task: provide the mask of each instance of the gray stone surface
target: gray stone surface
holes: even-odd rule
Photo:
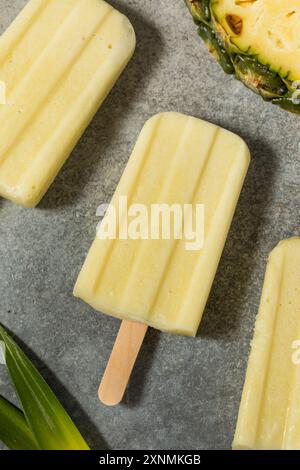
[[[223,72],[211,58],[198,38],[192,21],[182,1],[148,0],[110,0],[113,5],[129,16],[136,30],[138,45],[135,56],[77,146],[37,210],[26,210],[4,200],[0,200],[0,321],[14,333],[58,395],[93,448],[130,449],[213,449],[230,448],[233,436],[254,322],[258,306],[267,254],[280,239],[299,233],[300,219],[299,174],[299,118],[267,104]],[[127,161],[139,131],[147,117],[164,110],[176,110],[206,119],[238,133],[247,141],[252,152],[252,162],[198,336],[196,340],[150,331],[146,339],[123,404],[115,408],[105,408],[97,399],[97,387],[118,330],[119,322],[96,312],[72,296],[73,285],[95,233],[97,221],[95,213],[99,203],[109,201]],[[0,27],[2,32],[26,2],[22,0],[0,0]],[[13,396],[3,369],[0,376],[0,392]]]

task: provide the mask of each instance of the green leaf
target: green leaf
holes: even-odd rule
[[[0,439],[10,450],[39,450],[39,448],[31,430],[28,426],[24,415],[20,409],[16,407],[2,396],[0,396]]]
[[[31,362],[19,347],[7,333],[0,324],[0,339],[5,343],[5,358],[7,367],[17,394],[23,409],[26,420],[41,450],[89,450],[88,446],[71,419],[43,378]]]

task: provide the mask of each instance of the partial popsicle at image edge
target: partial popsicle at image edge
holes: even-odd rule
[[[202,249],[186,250],[186,240],[173,238],[167,239],[102,239],[97,236],[89,252],[74,289],[74,294],[99,311],[133,323],[137,322],[168,332],[192,336],[196,335],[218,265],[247,171],[250,159],[248,148],[242,139],[234,134],[207,122],[181,114],[169,112],[156,115],[145,123],[111,203],[117,214],[121,197],[128,197],[128,207],[134,204],[143,204],[150,212],[152,204],[177,205],[191,204],[194,213],[196,205],[202,204],[204,208],[204,245]],[[129,341],[124,341],[131,362],[136,356],[140,344],[135,336],[134,347]],[[115,348],[120,355],[118,344]],[[146,335],[142,328],[141,334]]]
[[[30,0],[8,29],[0,38],[0,80],[5,86],[5,104],[0,104],[0,195],[24,206],[31,207],[36,206],[51,184],[72,150],[132,56],[135,48],[135,34],[129,20],[115,9],[102,0]]]
[[[300,238],[295,237],[283,241],[272,251],[269,257],[258,315],[256,321],[254,337],[252,343],[233,445],[233,449],[260,450],[300,450],[300,444]]]

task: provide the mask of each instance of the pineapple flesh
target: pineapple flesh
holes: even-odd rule
[[[199,34],[206,43],[210,51],[220,63],[226,73],[233,74],[247,86],[267,100],[279,105],[283,108],[296,113],[300,113],[300,105],[298,101],[300,82],[300,0],[185,0],[198,27]]]

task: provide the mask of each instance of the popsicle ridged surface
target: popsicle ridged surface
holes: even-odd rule
[[[262,295],[260,307],[256,322],[255,332],[251,350],[233,447],[237,449],[300,449],[300,369],[298,351],[300,343],[300,238],[296,237],[281,242],[271,253],[269,258]]]
[[[37,204],[46,191],[92,118],[131,57],[135,47],[135,37],[133,29],[126,17],[102,0],[31,0],[0,39],[0,78],[6,85],[6,105],[0,106],[0,195],[16,202],[30,207]]]
[[[192,204],[193,208],[198,204],[203,204],[205,216],[204,229],[204,248],[197,250],[187,251],[185,239],[154,240],[150,239],[104,240],[96,238],[89,253],[76,285],[74,293],[100,311],[124,319],[139,321],[165,331],[194,336],[197,331],[223,248],[249,163],[249,152],[243,140],[233,134],[207,122],[180,114],[171,112],[156,115],[145,124],[112,201],[118,213],[119,196],[127,196],[128,206],[138,202],[150,209],[151,204]]]

